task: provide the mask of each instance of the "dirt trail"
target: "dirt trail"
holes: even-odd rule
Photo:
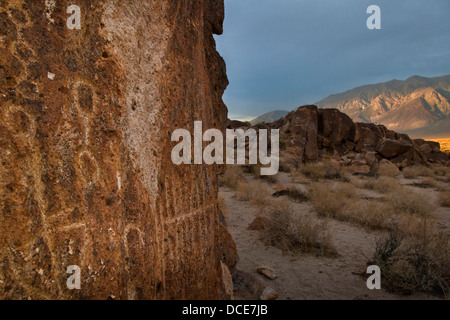
[[[227,188],[221,188],[220,192],[224,199],[226,207],[228,228],[237,245],[240,258],[237,269],[254,274],[268,285],[277,290],[280,299],[353,299],[359,296],[368,294],[372,299],[438,299],[435,297],[420,293],[410,296],[402,296],[390,293],[384,290],[368,290],[366,286],[366,279],[358,274],[365,271],[367,260],[373,256],[376,240],[382,233],[378,231],[371,231],[355,225],[334,220],[327,221],[332,240],[339,254],[338,258],[327,258],[310,255],[287,255],[277,248],[265,245],[260,239],[258,231],[247,230],[248,225],[252,222],[259,212],[258,208],[250,203],[237,200],[235,196],[235,191]],[[265,265],[275,269],[279,277],[274,280],[269,280],[255,272],[259,265]],[[450,208],[440,208],[435,212],[439,223],[449,228]],[[308,202],[299,204],[293,203],[294,210],[300,214],[307,214],[313,211],[312,205]],[[290,177],[285,174],[278,177],[278,181],[287,186],[290,182]],[[306,185],[296,185],[303,190]],[[247,177],[248,181],[254,179]],[[426,191],[432,193],[431,189]]]

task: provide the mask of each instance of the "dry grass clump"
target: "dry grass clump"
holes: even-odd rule
[[[436,176],[445,176],[450,173],[450,167],[445,166],[436,164],[434,166],[433,164],[431,168]]]
[[[355,192],[355,188],[350,184],[340,183],[333,187],[328,185],[318,183],[310,184],[309,191],[311,202],[316,212],[320,216],[353,223],[372,229],[376,229],[391,230],[398,229],[406,231],[411,223],[416,223],[417,219],[430,216],[433,209],[432,205],[424,198],[405,187],[397,186],[384,198],[380,199],[362,199],[358,198]],[[393,179],[388,177],[383,177],[386,178]]]
[[[425,166],[420,165],[422,166],[415,166],[404,168],[402,172],[405,178],[412,179],[419,177],[419,176],[424,177],[435,177],[433,170]]]
[[[366,185],[368,181],[372,180],[372,178],[356,176],[353,176],[349,182],[357,188],[362,189],[366,188]]]
[[[442,191],[439,195],[439,204],[444,207],[450,207],[450,190],[445,190],[447,191]]]
[[[376,191],[380,193],[389,193],[394,191],[399,188],[400,188],[400,184],[398,180],[398,179],[392,177],[386,176],[381,176],[381,177],[373,179],[368,179],[365,183],[364,187],[367,189]]]
[[[406,187],[402,187],[393,192],[387,195],[385,199],[387,203],[391,205],[393,214],[397,214],[399,215],[404,214],[415,215],[419,217],[425,217],[430,215],[433,209],[433,207],[428,200],[421,195],[412,191]]]
[[[378,166],[377,174],[380,176],[392,177],[396,177],[398,176],[400,172],[399,170],[394,164],[390,163],[380,163],[379,168]]]
[[[362,226],[370,229],[381,230],[388,230],[394,228],[394,223],[392,219],[390,207],[387,203],[379,201],[361,199],[351,203],[345,212],[346,213],[341,216],[346,218],[347,221],[358,224]]]
[[[432,294],[438,294],[446,296],[450,295],[450,249],[448,237],[431,229],[426,227],[426,223],[423,221],[416,233],[410,234],[406,234],[397,230],[390,232],[389,236],[378,240],[374,256],[374,260],[372,263],[378,265],[382,272],[383,285],[392,292],[403,294],[411,294],[418,291],[423,291]]]
[[[261,168],[265,167],[269,167],[267,166],[265,166],[258,162],[259,163],[249,166],[249,173],[253,174],[253,175],[255,178],[264,180],[270,183],[276,183],[277,181],[276,176],[279,174],[273,175],[261,175]]]
[[[308,178],[299,170],[292,170],[289,175],[290,175],[291,181],[294,183],[308,184],[309,182]]]
[[[239,182],[236,191],[236,196],[238,200],[243,201],[248,201],[252,204],[258,207],[259,211],[259,214],[263,214],[270,205],[272,204],[273,200],[271,194],[269,190],[263,182],[258,181],[256,182],[249,182],[251,183],[243,182]]]
[[[312,183],[309,188],[309,193],[311,202],[319,216],[338,219],[339,220],[347,220],[348,218],[344,210],[349,206],[350,202],[353,198],[355,193],[354,189],[351,185],[341,184],[334,188],[325,184],[319,183]]]
[[[291,165],[290,165],[284,161],[282,160],[280,160],[279,167],[279,171],[282,172],[290,173],[292,170],[292,169]]]
[[[323,164],[321,163],[310,163],[303,165],[300,170],[301,173],[305,176],[313,180],[317,181],[325,178],[325,172],[323,169]]]
[[[421,182],[413,184],[415,185],[415,186],[423,188],[434,188],[438,187],[439,184],[438,183],[434,178],[430,177],[426,177],[422,179]]]
[[[342,169],[338,162],[336,163],[329,160],[323,160],[325,161],[304,164],[300,169],[300,172],[307,177],[315,181],[326,179],[342,179],[347,180],[347,175],[346,171]]]
[[[234,189],[236,189],[237,186],[239,182],[245,181],[244,177],[243,179],[244,174],[242,168],[238,166],[234,165],[227,165],[226,168],[225,172],[221,175],[219,177],[219,185],[222,186]]]
[[[268,215],[269,225],[261,231],[262,239],[267,245],[275,246],[286,253],[301,253],[314,254],[318,256],[336,256],[336,251],[331,241],[331,237],[327,229],[326,222],[315,219],[310,215],[301,215],[294,212],[292,206],[288,200],[280,200],[272,207]]]
[[[246,182],[239,182],[237,183],[236,192],[236,196],[238,200],[243,201],[251,201],[249,200],[256,196],[255,195],[254,190],[250,184]]]
[[[243,201],[249,201],[256,205],[267,205],[270,201],[271,198],[268,189],[262,182],[258,181],[256,182],[238,182],[236,189],[236,196],[238,200]]]
[[[295,184],[291,184],[288,188],[279,189],[274,193],[272,195],[273,197],[278,198],[282,196],[287,196],[292,200],[296,202],[305,202],[309,200],[309,195],[305,192],[297,187]]]
[[[432,168],[433,171],[436,176],[436,180],[437,179],[444,182],[450,182],[450,167],[445,166],[441,165],[433,165]]]

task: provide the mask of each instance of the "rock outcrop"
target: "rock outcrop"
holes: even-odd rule
[[[216,166],[175,166],[171,160],[171,133],[178,128],[192,129],[194,120],[202,120],[204,127],[225,129],[227,110],[221,99],[227,83],[224,61],[216,51],[213,33],[221,34],[224,9],[222,0],[160,0],[150,1],[124,0],[75,1],[81,10],[81,29],[68,29],[66,22],[72,14],[66,10],[72,3],[66,1],[0,0],[0,211],[0,299],[216,299],[230,297],[230,274],[224,267],[233,269],[236,259],[231,238],[219,221],[217,205],[217,175],[222,169]],[[66,285],[70,264],[81,268],[81,290],[69,290]]]
[[[257,128],[280,128],[280,143],[288,152],[282,150],[282,161],[289,162],[295,166],[305,162],[319,160],[326,156],[330,156],[342,164],[353,167],[356,172],[367,173],[375,170],[381,160],[386,160],[401,168],[418,164],[434,163],[449,164],[449,156],[440,151],[439,143],[419,139],[414,140],[405,134],[400,134],[388,129],[384,126],[367,123],[354,123],[350,117],[336,109],[321,109],[313,105],[301,107],[281,119],[268,124],[258,124]]]

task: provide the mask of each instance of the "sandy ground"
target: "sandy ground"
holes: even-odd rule
[[[377,231],[372,231],[353,224],[338,221],[331,219],[327,220],[328,227],[332,236],[332,240],[339,254],[337,258],[318,257],[311,255],[291,255],[283,254],[281,250],[271,246],[266,246],[260,239],[259,232],[247,230],[248,225],[254,220],[260,210],[250,203],[237,200],[235,196],[235,191],[227,188],[221,188],[220,193],[225,201],[228,228],[237,245],[240,258],[237,269],[251,273],[255,275],[279,293],[279,299],[290,299],[294,300],[307,299],[353,299],[362,295],[368,295],[373,299],[438,299],[426,294],[417,294],[410,296],[403,296],[392,294],[384,290],[368,290],[366,284],[366,278],[359,275],[366,270],[368,261],[373,255],[377,238],[384,233]],[[439,208],[434,212],[439,225],[450,233],[450,208]],[[269,280],[257,273],[256,269],[262,265],[268,266],[276,270],[278,277],[274,280]],[[293,203],[295,211],[301,214],[315,213],[310,203]],[[428,198],[437,202],[437,190],[419,188]],[[292,183],[289,175],[282,173],[278,175],[277,180],[286,185]],[[402,184],[413,184],[413,180],[402,179]],[[380,195],[373,193],[363,195],[375,197]],[[268,188],[274,188],[274,184],[267,184]],[[371,192],[366,190],[358,190],[364,193]],[[246,180],[254,180],[249,175]],[[306,186],[297,184],[300,189]]]

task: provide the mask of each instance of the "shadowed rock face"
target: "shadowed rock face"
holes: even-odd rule
[[[194,120],[203,120],[203,127],[224,129],[227,111],[221,97],[228,83],[223,60],[216,51],[212,33],[221,33],[224,14],[223,1],[162,0],[148,1],[126,0],[77,1],[82,13],[81,30],[69,30],[66,25],[68,1],[0,0],[0,98],[1,107],[0,128],[0,298],[49,298],[188,299],[216,299],[229,297],[229,274],[224,275],[224,264],[233,269],[235,247],[227,231],[220,225],[217,207],[217,175],[221,168],[213,166],[174,166],[169,154],[175,143],[170,141],[171,133],[178,128],[192,129]],[[66,269],[70,264],[81,267],[81,290],[68,290]]]

